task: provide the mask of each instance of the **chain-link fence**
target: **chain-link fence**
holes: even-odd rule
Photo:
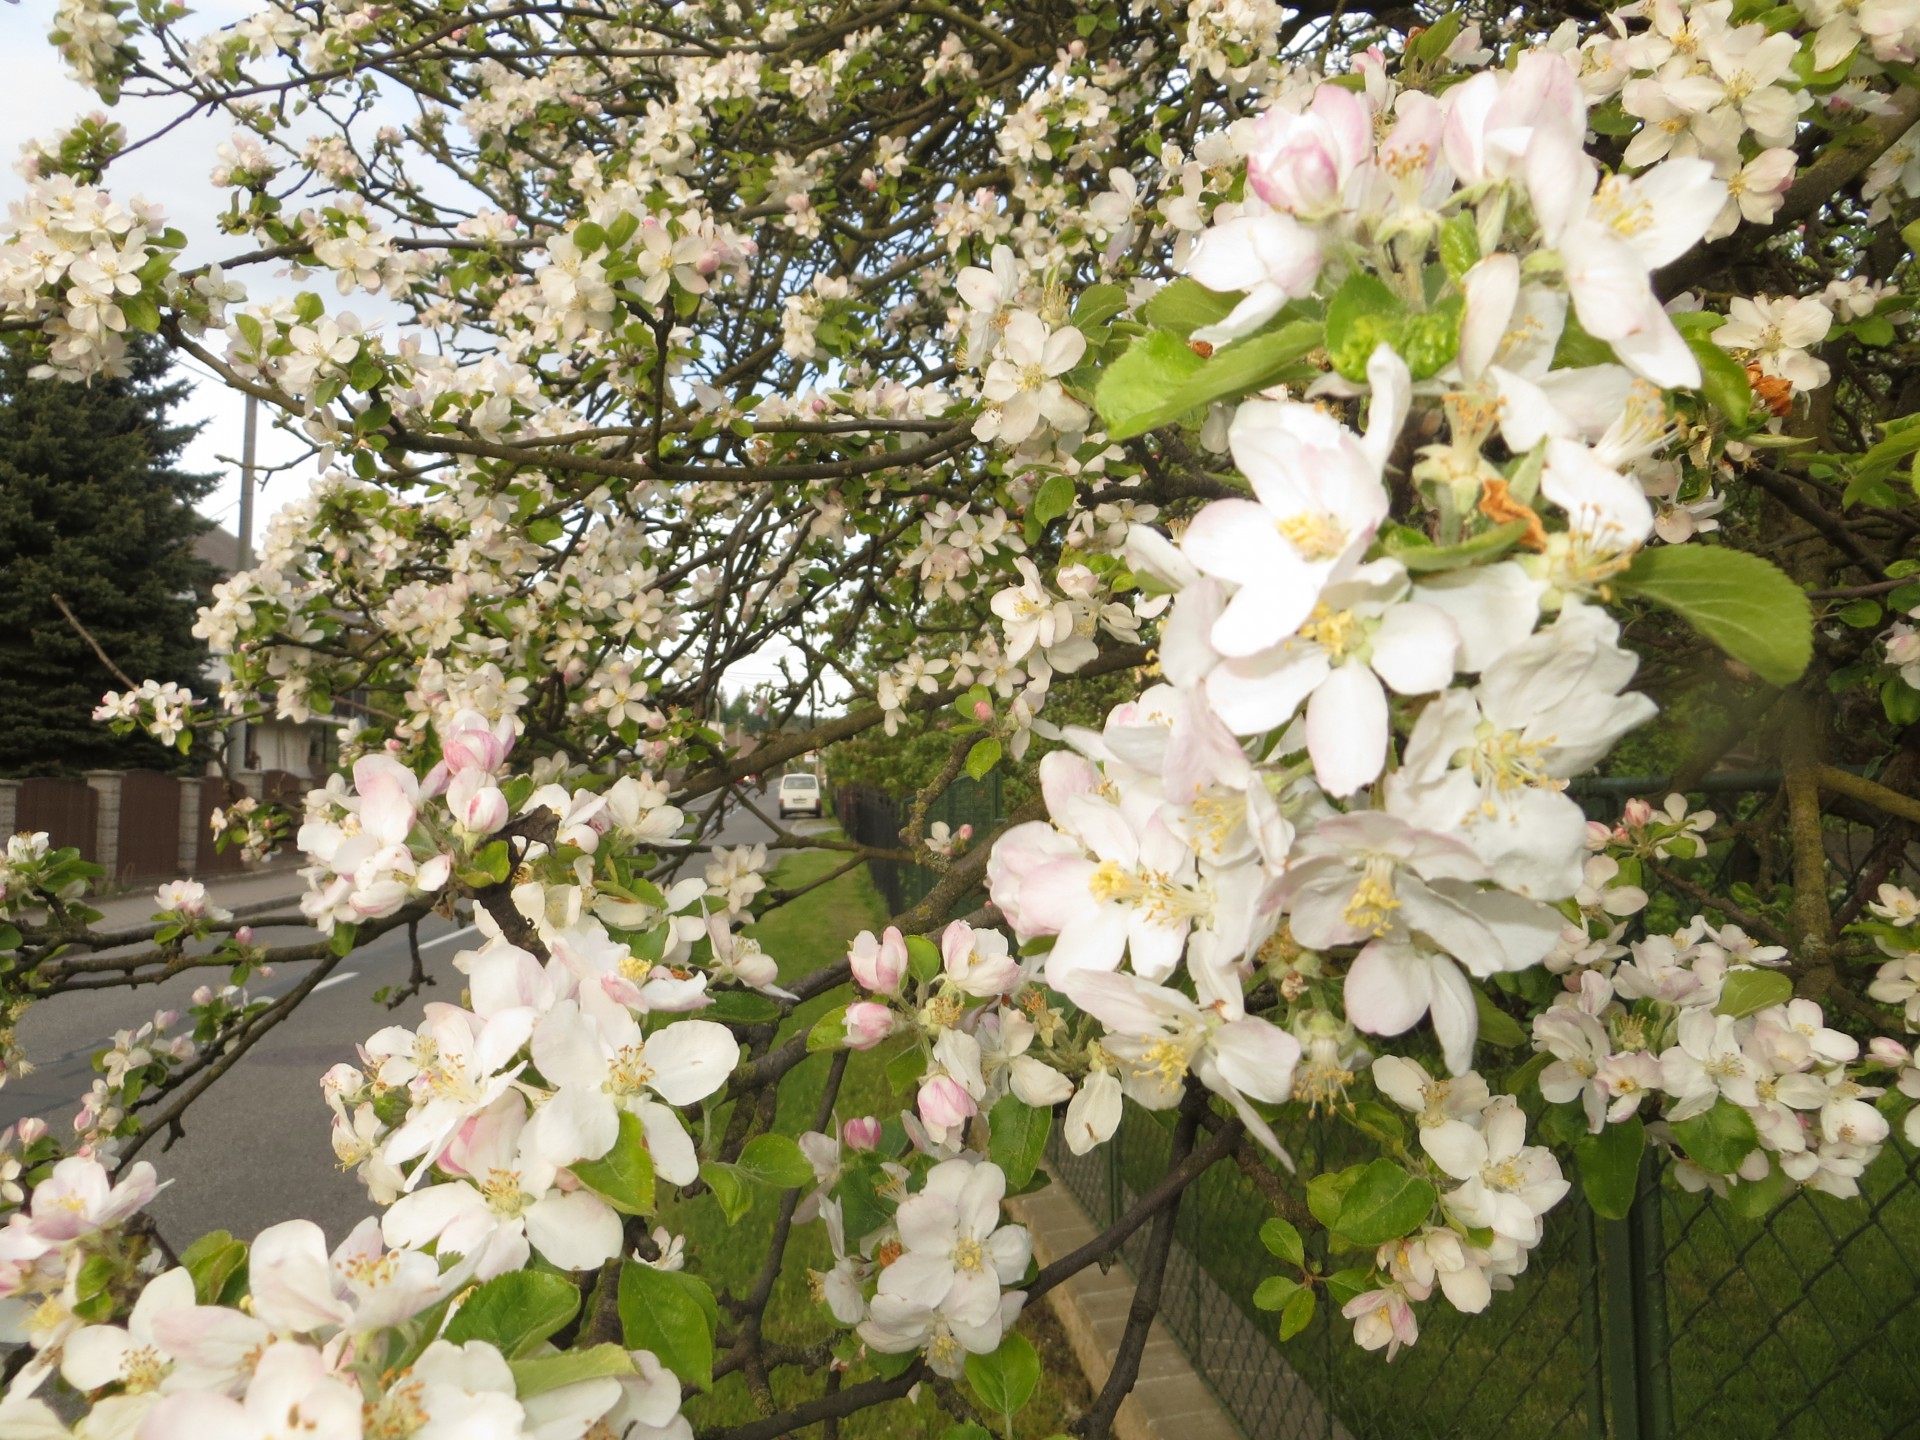
[[[1350,1323],[1323,1309],[1304,1333],[1281,1346],[1273,1316],[1252,1307],[1254,1288],[1281,1268],[1256,1239],[1270,1208],[1249,1180],[1231,1167],[1217,1165],[1183,1196],[1161,1318],[1244,1432],[1257,1440],[1478,1440],[1492,1435],[1563,1440],[1813,1440],[1920,1435],[1920,1183],[1912,1150],[1891,1145],[1869,1172],[1859,1201],[1803,1193],[1758,1222],[1662,1181],[1650,1162],[1639,1199],[1625,1221],[1599,1220],[1574,1191],[1552,1214],[1527,1271],[1480,1316],[1460,1316],[1439,1296],[1419,1308],[1420,1339],[1390,1363],[1353,1345]],[[1113,1142],[1079,1158],[1055,1144],[1049,1167],[1103,1227],[1167,1170],[1168,1124],[1131,1106]],[[1305,1174],[1366,1158],[1337,1122],[1323,1120],[1282,1135]],[[1126,1248],[1131,1259],[1142,1242],[1142,1229]]]
[[[1259,1281],[1281,1270],[1257,1239],[1270,1208],[1251,1180],[1230,1165],[1215,1166],[1183,1195],[1161,1318],[1244,1432],[1255,1440],[1580,1440],[1812,1440],[1920,1436],[1920,1155],[1896,1137],[1862,1178],[1859,1199],[1801,1192],[1758,1220],[1682,1188],[1650,1157],[1627,1219],[1601,1220],[1575,1190],[1551,1214],[1527,1270],[1480,1315],[1460,1316],[1438,1295],[1418,1309],[1420,1340],[1389,1362],[1352,1344],[1350,1323],[1323,1306],[1306,1332],[1280,1345],[1274,1316],[1251,1305]],[[1054,1144],[1049,1167],[1103,1227],[1167,1171],[1171,1119],[1129,1106],[1114,1141],[1081,1158]],[[1370,1158],[1364,1141],[1336,1118],[1296,1118],[1279,1136],[1308,1176]],[[1886,836],[1837,821],[1828,837],[1835,885],[1856,883]],[[894,845],[906,806],[863,791],[855,802],[870,832],[845,819],[850,835]],[[1741,774],[1702,787],[1736,814],[1769,801],[1772,777]],[[937,876],[884,862],[874,872],[895,913],[925,894]],[[1632,778],[1580,786],[1591,813],[1608,818],[1626,795],[1664,793],[1658,781]],[[1353,1262],[1326,1256],[1324,1235],[1309,1240],[1326,1270]],[[1131,1255],[1144,1243],[1142,1229],[1124,1249]],[[1736,879],[1723,862],[1718,887]]]
[[[834,793],[835,812],[847,836],[856,842],[883,848],[902,849],[901,831],[910,816],[911,802],[868,786],[840,786]],[[1003,779],[997,770],[980,781],[961,775],[929,806],[925,818],[928,831],[938,821],[946,824],[950,835],[957,836],[970,825],[973,839],[984,839],[1004,818]],[[938,883],[939,875],[928,868],[891,859],[869,861],[869,871],[890,915],[899,915],[920,901]],[[978,896],[955,908],[957,913],[967,913],[979,904]]]

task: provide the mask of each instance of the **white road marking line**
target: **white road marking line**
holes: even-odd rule
[[[317,993],[331,987],[359,977],[360,971],[347,971],[328,978],[315,985],[311,993]]]
[[[439,945],[460,939],[477,931],[477,926],[471,924],[456,931],[422,942],[419,948],[423,951]]]

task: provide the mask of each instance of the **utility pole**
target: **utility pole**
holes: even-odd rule
[[[246,398],[242,459],[241,488],[238,524],[237,571],[250,568],[255,476],[258,398],[250,394]]]
[[[237,527],[238,533],[235,572],[250,568],[255,478],[258,399],[250,393],[246,398],[241,475],[241,489]],[[232,727],[228,778],[233,781],[245,767],[248,724],[241,718]]]

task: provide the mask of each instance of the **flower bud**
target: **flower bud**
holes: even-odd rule
[[[15,1132],[22,1146],[30,1146],[48,1134],[48,1123],[41,1117],[26,1117],[17,1122]]]
[[[849,1119],[843,1125],[843,1142],[847,1149],[857,1151],[871,1151],[876,1149],[880,1141],[882,1127],[877,1118],[868,1116]]]
[[[1623,811],[1623,822],[1627,827],[1638,828],[1646,825],[1651,821],[1653,814],[1651,804],[1643,799],[1636,798],[1628,800]]]
[[[938,1075],[922,1084],[917,1097],[917,1109],[926,1125],[945,1129],[960,1125],[979,1111],[976,1102],[960,1083],[947,1075]]]
[[[215,994],[211,986],[203,985],[196,988],[191,995],[191,1003],[196,1006],[204,1006],[212,1002]]]
[[[849,953],[849,962],[855,979],[863,989],[875,994],[898,995],[907,970],[908,957],[904,939],[896,927],[888,927],[882,939],[876,940],[871,931],[862,931],[855,939]]]
[[[864,1050],[872,1048],[893,1032],[894,1016],[886,1006],[875,1002],[856,1002],[848,1007],[845,1017],[845,1043],[849,1049]]]
[[[1889,1037],[1876,1037],[1869,1042],[1867,1049],[1869,1062],[1890,1068],[1897,1068],[1907,1064],[1908,1052],[1900,1042]]]
[[[509,803],[501,789],[492,783],[487,771],[479,768],[469,768],[456,771],[449,784],[446,795],[447,803],[455,821],[472,835],[488,835],[504,826],[510,817]]]
[[[236,942],[242,945],[251,945],[255,938],[255,932],[252,926],[241,926],[234,932],[233,937]]]

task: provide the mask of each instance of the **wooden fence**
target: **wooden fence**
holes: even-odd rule
[[[0,838],[18,832],[46,831],[54,847],[73,847],[108,871],[103,886],[115,887],[176,878],[206,878],[239,872],[245,867],[239,847],[217,850],[210,823],[213,811],[249,794],[299,809],[311,782],[283,770],[244,775],[237,784],[217,777],[176,777],[145,770],[88,772],[83,779],[36,778],[0,781]]]

